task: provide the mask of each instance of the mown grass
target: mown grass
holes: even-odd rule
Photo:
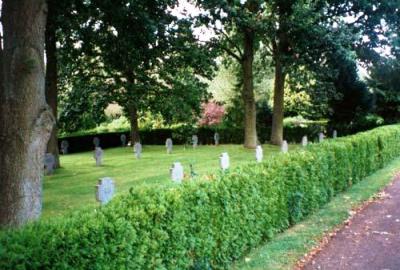
[[[144,146],[141,160],[136,160],[131,147],[121,148],[105,149],[103,166],[96,167],[92,152],[88,152],[61,156],[62,168],[58,169],[54,175],[46,176],[44,182],[44,198],[43,219],[58,215],[62,215],[83,208],[96,206],[95,193],[95,186],[101,177],[111,177],[115,180],[117,193],[127,192],[131,188],[139,187],[143,185],[170,185],[169,169],[172,163],[178,161],[182,163],[186,174],[190,173],[188,164],[193,164],[195,172],[201,177],[217,172],[219,168],[219,155],[223,152],[229,152],[232,167],[255,161],[255,151],[244,148],[240,145],[221,145],[219,146],[200,146],[196,149],[179,146],[174,146],[173,154],[167,155],[164,146]],[[264,156],[279,152],[279,147],[268,145],[263,145]],[[294,148],[298,146],[290,146]]]
[[[391,181],[395,173],[400,170],[400,158],[392,162],[386,167],[370,176],[352,187],[346,192],[336,197],[319,211],[309,217],[305,220],[275,237],[264,245],[254,250],[240,261],[230,267],[233,270],[256,270],[293,269],[296,263],[304,254],[309,252],[322,238],[325,233],[331,231],[336,227],[343,223],[349,216],[349,211],[356,207],[373,196]]]

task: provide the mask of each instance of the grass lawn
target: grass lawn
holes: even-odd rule
[[[372,197],[392,180],[394,174],[400,170],[400,159],[396,159],[385,168],[368,177],[348,190],[348,191],[337,196],[319,211],[312,215],[302,222],[275,237],[264,245],[254,250],[239,262],[232,266],[231,270],[276,270],[274,269],[286,270],[293,269],[295,264],[304,254],[309,252],[322,238],[325,232],[331,231],[337,226],[343,223],[349,216],[349,211],[355,208],[365,201]]]
[[[115,180],[117,193],[125,192],[132,188],[144,185],[165,185],[172,184],[169,175],[169,169],[174,161],[179,161],[183,164],[186,174],[189,174],[189,163],[193,164],[195,172],[200,176],[215,173],[219,168],[219,155],[223,152],[229,152],[232,167],[250,162],[255,162],[255,150],[244,149],[242,145],[221,145],[217,146],[200,146],[196,149],[189,148],[185,150],[183,146],[175,146],[172,154],[168,155],[164,146],[143,146],[142,159],[136,160],[131,147],[104,149],[103,167],[96,167],[92,152],[88,152],[61,156],[62,168],[58,169],[54,175],[46,176],[44,182],[44,202],[43,217],[46,218],[67,213],[74,210],[86,207],[93,207],[97,205],[95,198],[95,186],[100,177],[111,177]],[[264,156],[278,152],[279,148],[275,146],[263,145]]]

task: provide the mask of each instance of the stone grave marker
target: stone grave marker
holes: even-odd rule
[[[173,163],[170,169],[170,173],[172,181],[176,182],[177,183],[181,183],[184,177],[184,172],[183,167],[180,162],[177,162]]]
[[[141,157],[142,150],[142,146],[140,142],[136,142],[138,143],[135,143],[134,148],[134,152],[137,159],[140,159]]]
[[[321,133],[323,132],[319,133],[319,141],[320,143],[323,142],[324,138],[325,137],[323,133]]]
[[[215,145],[219,145],[219,142],[220,138],[219,133],[216,132],[214,135],[214,141]]]
[[[288,151],[288,145],[286,140],[283,140],[282,144],[281,145],[281,152],[283,153],[287,153]]]
[[[94,137],[93,139],[93,143],[95,147],[99,147],[100,145],[100,139],[98,137]]]
[[[333,136],[332,136],[335,140],[337,137],[337,130],[334,130],[333,132]]]
[[[166,141],[165,146],[166,144],[167,154],[171,154],[172,153],[173,143],[172,139],[171,138],[167,138]]]
[[[67,153],[68,155],[68,151],[69,145],[68,141],[64,140],[61,142],[61,150],[62,154],[66,155]]]
[[[50,153],[46,153],[44,158],[44,162],[45,170],[46,175],[50,175],[54,173],[55,165],[55,159],[54,155]]]
[[[223,171],[227,170],[228,168],[229,170],[230,162],[230,161],[228,153],[225,152],[221,154],[220,159],[220,166]]]
[[[115,190],[115,186],[113,181],[110,177],[106,177],[104,178],[99,179],[98,183],[96,186],[96,200],[100,202],[102,206],[103,205],[107,204],[112,198],[114,194]]]
[[[197,176],[197,174],[194,169],[193,164],[188,165],[190,166],[190,175],[192,179],[194,177]]]
[[[303,147],[306,147],[308,144],[308,140],[307,136],[303,136],[302,138],[302,142],[301,143]]]
[[[127,139],[125,134],[121,134],[120,138],[122,147],[126,147],[126,139]]]
[[[257,145],[256,150],[256,161],[258,162],[262,162],[263,158],[263,150],[261,146],[262,145]]]
[[[193,148],[197,148],[198,144],[198,136],[197,135],[193,135],[192,138],[192,142]]]
[[[94,153],[94,158],[96,162],[96,166],[100,166],[102,165],[102,161],[104,152],[101,147],[96,147]]]

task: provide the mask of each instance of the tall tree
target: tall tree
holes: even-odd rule
[[[281,144],[283,137],[284,98],[285,81],[292,69],[305,68],[312,70],[316,70],[325,76],[323,69],[326,68],[337,76],[337,67],[330,65],[335,61],[331,61],[340,50],[355,54],[358,51],[361,59],[361,52],[365,55],[372,54],[374,49],[381,44],[379,36],[384,35],[384,22],[396,20],[397,1],[383,1],[379,3],[375,1],[347,1],[340,0],[316,1],[295,0],[291,1],[275,0],[264,2],[266,11],[264,15],[267,19],[265,25],[265,35],[263,39],[264,48],[268,55],[272,57],[275,69],[275,84],[274,89],[273,120],[271,138],[272,144]]]
[[[28,0],[2,0],[2,23],[4,36],[0,56],[0,189],[0,226],[19,226],[40,216],[42,205],[42,194],[43,160],[46,147],[54,122],[54,117],[45,100],[45,72],[44,55],[45,31],[47,7],[45,0],[32,1]]]
[[[58,8],[57,10],[56,6],[56,2],[53,0],[48,0],[48,12],[45,35],[46,66],[46,81],[45,88],[46,100],[52,110],[54,116],[57,118],[57,114],[58,80],[57,68],[56,43],[56,32],[57,24],[56,26]],[[56,169],[60,167],[59,153],[58,142],[58,128],[57,123],[53,128],[47,147],[47,152],[52,154],[55,158],[55,163]]]
[[[172,111],[176,114],[183,112],[190,116],[193,110],[200,112],[200,103],[207,97],[205,84],[200,80],[199,76],[210,76],[213,64],[212,58],[206,56],[211,52],[208,48],[197,43],[193,36],[190,22],[184,19],[180,20],[170,13],[176,1],[168,0],[150,1],[134,1],[120,0],[118,1],[86,1],[81,9],[81,22],[76,32],[76,38],[67,42],[66,48],[68,54],[72,51],[76,56],[72,60],[79,64],[75,64],[74,75],[78,74],[83,78],[87,78],[88,84],[95,84],[99,86],[96,91],[106,100],[110,102],[116,102],[122,106],[131,123],[131,136],[132,142],[139,141],[138,118],[143,111],[150,111],[163,114],[168,119]],[[70,56],[66,61],[72,61]]]
[[[212,0],[198,0],[196,2],[199,7],[207,11],[200,14],[199,19],[199,24],[213,29],[218,37],[211,39],[211,43],[229,56],[238,61],[242,71],[239,79],[242,83],[241,96],[244,106],[244,146],[248,148],[255,148],[257,144],[256,113],[256,106],[254,94],[253,62],[255,53],[259,45],[261,32],[262,18],[262,14],[264,10],[261,5],[263,1],[258,0],[238,1]]]

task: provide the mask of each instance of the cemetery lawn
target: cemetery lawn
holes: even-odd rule
[[[111,177],[116,184],[116,190],[118,194],[129,191],[129,189],[147,185],[172,185],[169,175],[169,169],[174,161],[182,162],[186,175],[190,174],[189,167],[190,163],[194,164],[194,169],[199,177],[215,173],[219,170],[219,155],[223,152],[229,152],[231,167],[255,161],[255,150],[246,149],[241,145],[200,146],[196,149],[179,146],[175,146],[172,154],[168,155],[164,146],[151,146],[144,146],[141,160],[136,160],[131,147],[104,149],[103,166],[96,167],[92,152],[87,152],[60,156],[62,168],[58,169],[53,175],[44,178],[43,218],[66,214],[74,210],[90,207],[92,208],[98,205],[95,199],[95,186],[101,177]],[[264,157],[278,152],[279,147],[264,144]],[[298,146],[289,146],[293,148]]]
[[[386,167],[380,170],[356,184],[347,191],[337,196],[320,210],[296,225],[280,234],[277,235],[268,242],[253,251],[231,267],[232,270],[264,270],[262,269],[281,270],[294,269],[297,262],[299,260],[319,243],[327,232],[331,232],[345,221],[349,216],[351,211],[357,208],[364,202],[371,198],[376,197],[376,194],[392,181],[394,176],[400,169],[400,157],[392,162]]]

